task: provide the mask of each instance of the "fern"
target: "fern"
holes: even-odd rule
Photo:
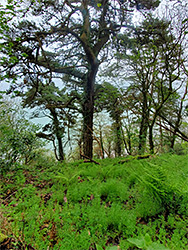
[[[58,173],[59,174],[53,177],[56,179],[60,179],[58,180],[62,181],[63,184],[67,184],[68,185],[73,181],[78,178],[79,174],[80,173],[77,173],[71,177],[70,178],[65,176],[64,174]]]
[[[134,238],[129,238],[126,240],[140,249],[149,250],[169,250],[169,248],[167,248],[161,244],[156,242],[152,242],[151,238],[149,234],[146,234],[145,236]]]
[[[148,168],[143,165],[143,169],[144,173],[142,176],[136,175],[137,178],[153,197],[158,200],[158,202],[165,204],[167,196],[173,192],[173,188],[172,187],[167,185],[167,178],[166,176],[160,167],[160,166],[154,164],[148,163],[147,163],[151,168],[148,169]]]

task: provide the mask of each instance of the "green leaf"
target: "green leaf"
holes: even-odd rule
[[[134,245],[141,249],[145,247],[145,241],[143,237],[138,237],[140,238],[130,238],[126,240],[128,241]]]
[[[118,247],[117,246],[113,246],[111,247],[107,247],[106,250],[118,250]]]
[[[100,245],[96,244],[96,249],[99,250],[103,250],[103,249]]]
[[[0,243],[1,243],[6,239],[9,237],[5,235],[0,232]]]
[[[28,57],[29,56],[25,53],[22,53],[23,58],[24,57]]]
[[[147,232],[144,238],[146,245],[147,246],[151,245],[152,241],[150,236]]]
[[[97,3],[97,6],[100,7],[103,5],[101,3]]]
[[[170,249],[166,247],[159,243],[154,242],[146,249],[149,250],[170,250]]]

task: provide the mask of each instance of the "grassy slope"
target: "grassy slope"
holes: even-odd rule
[[[152,242],[157,242],[173,250],[188,249],[188,212],[187,208],[188,196],[188,156],[164,155],[156,158],[144,160],[132,160],[122,163],[120,159],[106,159],[100,162],[101,166],[80,161],[69,164],[62,164],[45,161],[28,166],[19,166],[15,169],[1,176],[1,193],[0,200],[2,204],[0,212],[1,233],[10,237],[6,241],[7,246],[15,245],[14,249],[32,249],[89,250],[115,249],[128,250],[139,249],[126,239],[131,238],[141,239],[149,235]],[[141,249],[157,249],[153,244],[153,248],[146,247]]]

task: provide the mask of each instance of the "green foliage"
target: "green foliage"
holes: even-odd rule
[[[161,249],[186,250],[188,246],[187,235],[188,215],[187,211],[188,191],[187,176],[188,170],[188,156],[165,155],[151,159],[138,160],[133,158],[123,164],[117,159],[110,159],[100,160],[101,165],[97,165],[80,161],[72,163],[57,163],[52,159],[42,160],[36,161],[29,165],[21,165],[1,176],[0,197],[2,202],[1,209],[9,221],[12,231],[3,230],[3,234],[15,239],[15,244],[22,244],[26,247],[31,246],[36,249],[64,249],[68,250],[77,249],[107,250],[142,249],[152,250]]]
[[[152,240],[149,234],[145,234],[147,235],[137,238],[131,238],[127,239],[129,242],[136,246],[140,249],[151,250],[168,250],[170,249],[163,246],[163,245],[158,243],[152,242]]]
[[[0,159],[1,170],[7,169],[13,164],[21,162],[27,164],[35,155],[35,150],[43,145],[41,141],[37,139],[35,134],[39,127],[31,123],[24,117],[24,113],[21,111],[19,106],[14,106],[9,103],[5,101],[0,104],[0,151],[1,161]]]
[[[182,143],[178,142],[176,144],[175,142],[174,149],[174,153],[178,155],[186,155],[188,152],[188,142],[180,142]]]
[[[9,237],[5,235],[0,232],[0,243],[1,243],[6,239]]]

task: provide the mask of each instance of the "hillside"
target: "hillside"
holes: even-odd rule
[[[133,158],[99,160],[100,165],[79,161],[72,163],[58,163],[48,159],[44,159],[29,165],[17,165],[7,172],[2,173],[0,181],[1,185],[0,198],[1,205],[0,214],[0,239],[1,249],[15,249],[40,250],[45,249],[64,250],[103,250],[162,249],[181,250],[188,249],[188,212],[187,208],[188,198],[188,156],[180,156],[167,154],[159,157],[138,160]]]

